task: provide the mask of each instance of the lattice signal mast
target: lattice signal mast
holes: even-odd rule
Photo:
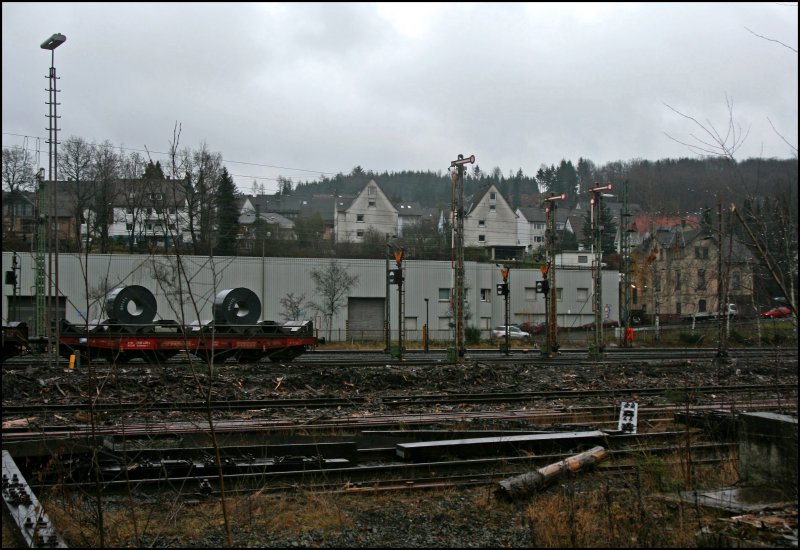
[[[453,183],[452,192],[452,247],[451,258],[453,273],[453,309],[455,320],[455,348],[459,357],[464,356],[466,351],[465,344],[464,321],[464,217],[463,175],[465,164],[471,164],[475,162],[475,155],[466,158],[460,153],[457,159],[451,162],[450,168],[456,168],[451,173]]]
[[[544,199],[546,219],[546,236],[545,240],[546,262],[545,267],[542,271],[548,282],[547,287],[550,291],[545,293],[547,314],[546,319],[546,340],[543,355],[553,355],[558,351],[557,332],[557,294],[555,270],[556,211],[557,202],[566,199],[566,193],[558,195],[553,195]]]

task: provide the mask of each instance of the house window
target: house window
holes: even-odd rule
[[[543,238],[542,236],[535,236],[534,238],[534,242],[538,243],[542,243],[544,239]]]
[[[563,296],[563,288],[557,288],[557,300],[561,301]]]
[[[578,258],[578,263],[588,263],[588,256],[584,255],[579,255]]]
[[[577,288],[577,293],[576,300],[584,302],[588,301],[589,295],[589,289],[587,288]]]
[[[357,230],[357,237],[361,238],[362,237],[364,236],[364,230]]]
[[[375,199],[369,199],[368,203],[368,207],[376,207],[376,203]]]
[[[128,207],[126,210],[126,213],[132,215],[133,213],[133,209],[132,207]]]
[[[680,271],[676,271],[675,275],[676,279],[676,284],[675,288],[678,289],[682,288],[681,287],[681,275]]]
[[[491,289],[481,289],[481,298],[480,298],[482,302],[490,302],[491,293]]]
[[[495,212],[496,210],[496,205],[494,204],[490,204],[489,209],[490,212]]]
[[[364,221],[364,216],[363,214],[359,214],[358,213],[356,222],[363,223]]]
[[[657,274],[654,278],[654,289],[657,293],[661,291],[661,276]]]
[[[705,299],[701,299],[698,303],[698,312],[706,312],[706,301]]]
[[[480,320],[480,330],[489,330],[491,326],[491,318],[489,317],[481,317]]]
[[[377,192],[377,190],[375,186],[368,186],[367,191],[368,196],[376,196]]]
[[[479,220],[478,221],[478,227],[485,227],[485,220],[481,219]]]
[[[698,284],[697,288],[700,290],[705,289],[706,285],[706,280],[705,276],[706,274],[706,270],[702,269],[698,271]]]
[[[131,223],[126,223],[126,230],[130,231],[133,230],[133,224]]]
[[[478,235],[478,241],[483,243],[484,242],[486,241],[485,236],[486,235]]]
[[[524,288],[524,292],[525,300],[528,301],[535,301],[537,295],[535,287],[526,287]]]
[[[152,231],[153,227],[153,225],[148,223],[146,227],[147,231]]]
[[[677,302],[676,305],[676,314],[680,316],[681,314],[682,316],[682,304],[679,302]]]
[[[174,215],[176,212],[176,208],[174,207],[169,207],[168,211],[169,213]]]
[[[449,301],[450,295],[450,289],[448,288],[439,288],[438,291],[438,301],[441,302],[445,302]]]
[[[496,192],[490,192],[489,195],[490,200],[494,201],[495,199],[496,201]]]
[[[545,228],[545,224],[543,223],[534,223],[533,226],[534,226],[534,230],[544,230]]]
[[[176,230],[176,225],[174,223],[170,223],[169,225],[168,223],[168,228],[173,231]],[[247,230],[247,227],[245,227],[245,230]]]

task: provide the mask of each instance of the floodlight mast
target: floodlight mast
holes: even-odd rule
[[[557,340],[557,296],[553,297],[552,293],[557,293],[555,273],[555,255],[556,209],[557,201],[566,200],[566,193],[558,195],[553,195],[545,198],[546,230],[545,246],[546,256],[546,275],[549,291],[545,294],[546,302],[546,341],[542,353],[547,356],[552,356],[556,354],[559,346]]]
[[[54,62],[54,50],[66,41],[64,34],[55,33],[42,43],[40,48],[51,51],[51,67],[47,76],[49,80],[48,97],[49,112],[47,116],[50,121],[48,142],[49,148],[49,171],[48,176],[51,184],[50,195],[50,223],[47,227],[52,239],[50,242],[55,254],[51,254],[49,263],[50,275],[48,286],[49,313],[46,330],[52,337],[48,352],[51,361],[58,362],[58,343],[60,339],[59,307],[60,303],[59,274],[59,242],[57,208],[57,174],[58,170],[57,149],[58,120],[57,109],[57,77]],[[55,262],[54,267],[52,261],[53,255]],[[54,297],[51,290],[54,286]]]

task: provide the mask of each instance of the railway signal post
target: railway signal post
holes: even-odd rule
[[[593,311],[594,315],[594,338],[589,350],[590,357],[601,357],[604,350],[603,331],[602,273],[602,233],[603,227],[601,223],[601,199],[604,195],[603,191],[609,191],[613,189],[612,183],[602,186],[596,186],[589,189],[592,197],[590,201],[591,211],[592,240],[594,251],[593,267],[594,289]]]
[[[501,275],[503,282],[497,284],[497,294],[503,296],[505,301],[504,313],[505,341],[502,351],[507,355],[509,355],[510,346],[509,323],[509,300],[510,288],[508,280],[510,272],[510,266],[506,264],[500,266],[500,264],[495,264],[501,267]]]
[[[464,165],[476,162],[474,154],[466,158],[460,153],[457,159],[452,161],[450,167],[456,169],[451,172],[453,184],[452,189],[452,221],[453,279],[453,309],[455,325],[455,352],[458,357],[464,357],[466,350],[465,346],[464,313],[464,216],[463,178]]]
[[[542,351],[543,355],[550,357],[557,353],[559,346],[557,339],[557,295],[555,297],[550,293],[557,294],[555,272],[556,211],[557,201],[566,200],[566,194],[552,195],[544,199],[546,219],[546,236],[545,240],[546,252],[546,263],[541,272],[546,278],[548,291],[545,292],[546,302],[546,339]]]
[[[398,289],[398,346],[397,355],[398,359],[402,359],[404,343],[404,299],[402,262],[404,257],[404,248],[395,251],[394,255],[397,268],[389,270],[388,275],[388,280],[389,284],[397,285]]]

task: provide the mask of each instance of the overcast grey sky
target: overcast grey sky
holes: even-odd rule
[[[51,55],[39,45],[55,32],[68,38],[54,53],[59,85],[60,139],[73,135],[132,149],[167,152],[176,120],[182,125],[181,146],[198,147],[204,141],[223,156],[240,189],[249,193],[254,179],[273,192],[278,174],[299,182],[360,167],[377,171],[425,170],[444,171],[459,153],[475,155],[482,169],[535,173],[541,165],[585,157],[598,164],[618,160],[693,157],[697,155],[668,137],[689,141],[700,130],[664,105],[668,105],[726,131],[728,119],[726,96],[732,99],[736,121],[749,135],[736,157],[793,157],[792,149],[773,131],[768,120],[796,148],[798,131],[797,3],[453,4],[297,4],[27,3],[2,3],[2,146],[36,145],[35,137],[42,137],[40,166],[47,166],[47,79]]]

